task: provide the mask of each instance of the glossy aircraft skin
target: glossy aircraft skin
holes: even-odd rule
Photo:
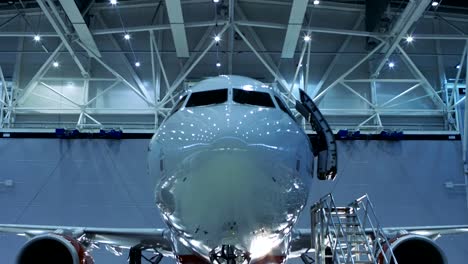
[[[253,259],[262,257],[273,248],[281,248],[281,255],[286,256],[292,227],[306,203],[310,184],[313,158],[308,137],[290,116],[279,108],[273,97],[275,93],[260,82],[245,77],[235,76],[219,76],[201,82],[188,91],[188,97],[193,92],[229,88],[228,102],[213,105],[181,108],[166,119],[151,140],[148,154],[150,175],[156,178],[155,199],[163,217],[177,240],[208,260],[211,251],[223,245],[233,245],[239,249],[250,253]],[[276,107],[272,108],[236,103],[232,101],[232,88],[265,92],[270,94]]]

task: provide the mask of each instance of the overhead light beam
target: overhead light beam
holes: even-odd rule
[[[294,0],[291,10],[287,29],[282,51],[281,58],[293,58],[301,31],[303,21],[308,4],[308,0]]]
[[[79,10],[76,5],[75,1],[65,0],[59,0],[59,1],[72,24],[78,36],[82,43],[89,47],[96,56],[101,57],[101,55],[92,35]],[[93,56],[90,53],[89,56]]]
[[[168,14],[169,21],[177,56],[180,57],[189,57],[188,43],[185,30],[185,26],[182,11],[181,4],[180,0],[167,0],[165,1]]]

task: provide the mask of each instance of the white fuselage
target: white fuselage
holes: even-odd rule
[[[207,258],[212,250],[223,245],[232,245],[239,249],[250,253],[253,258],[261,257],[280,245],[286,252],[291,229],[307,200],[313,160],[310,144],[307,136],[290,116],[279,108],[274,98],[274,92],[251,79],[235,76],[220,76],[200,83],[188,92],[186,101],[190,100],[190,95],[198,91],[223,88],[229,90],[229,96],[226,102],[204,106],[184,107],[186,103],[165,120],[151,140],[149,154],[149,166],[151,175],[158,178],[155,194],[156,202],[166,222],[177,238],[184,244],[203,257]],[[276,107],[264,107],[233,102],[232,88],[241,88],[269,93]]]

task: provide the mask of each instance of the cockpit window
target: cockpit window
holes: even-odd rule
[[[254,91],[250,91],[239,89],[233,89],[233,101],[240,104],[246,104],[259,106],[266,107],[270,107],[274,108],[275,106],[273,102],[269,93]]]
[[[192,93],[186,105],[186,107],[190,107],[203,106],[216,104],[220,104],[226,102],[228,98],[228,90],[226,89],[221,89],[217,90],[213,90],[197,92]]]
[[[177,103],[173,108],[170,114],[171,114],[171,115],[179,110],[182,106],[185,101],[185,100],[187,96],[188,95],[184,95]]]
[[[286,113],[293,119],[295,119],[292,113],[291,112],[286,106],[283,102],[279,97],[275,95],[275,99],[280,109]]]
[[[278,96],[275,96],[276,101],[281,110],[284,111],[284,112],[289,114],[289,111],[282,101]]]

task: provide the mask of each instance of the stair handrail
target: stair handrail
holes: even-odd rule
[[[339,232],[341,231],[341,234],[343,234],[345,244],[347,245],[347,254],[345,254],[341,245],[340,245],[340,249],[341,255],[345,257],[347,263],[350,259],[352,264],[355,264],[353,256],[352,258],[351,246],[350,248],[351,245],[343,228],[343,224],[342,224],[340,219],[338,216],[338,220]],[[336,208],[336,203],[335,203],[333,195],[330,193],[321,199],[321,203],[325,203],[327,206],[327,213],[332,225],[335,232],[336,233],[335,222],[332,216],[331,210],[330,209]],[[338,242],[342,239],[339,238],[339,233],[337,234],[335,234],[336,238],[335,238],[337,243],[335,243],[333,252],[335,256],[336,249],[336,245],[341,243]],[[327,199],[328,200],[330,204],[327,203]],[[331,232],[328,232],[328,236],[329,234]]]
[[[391,247],[391,245],[381,226],[380,222],[377,217],[375,213],[374,207],[367,193],[361,197],[357,199],[349,205],[356,208],[355,210],[362,208],[370,226],[370,229],[374,237],[374,239],[380,251],[385,263],[391,263],[392,257],[394,261],[393,264],[398,264],[397,260]],[[391,257],[389,260],[380,240],[381,238],[387,246]],[[376,223],[376,227],[371,219],[373,218]],[[361,221],[359,215],[357,214],[359,221]],[[369,212],[372,214],[372,218],[370,217]],[[365,228],[365,226],[362,227]]]

